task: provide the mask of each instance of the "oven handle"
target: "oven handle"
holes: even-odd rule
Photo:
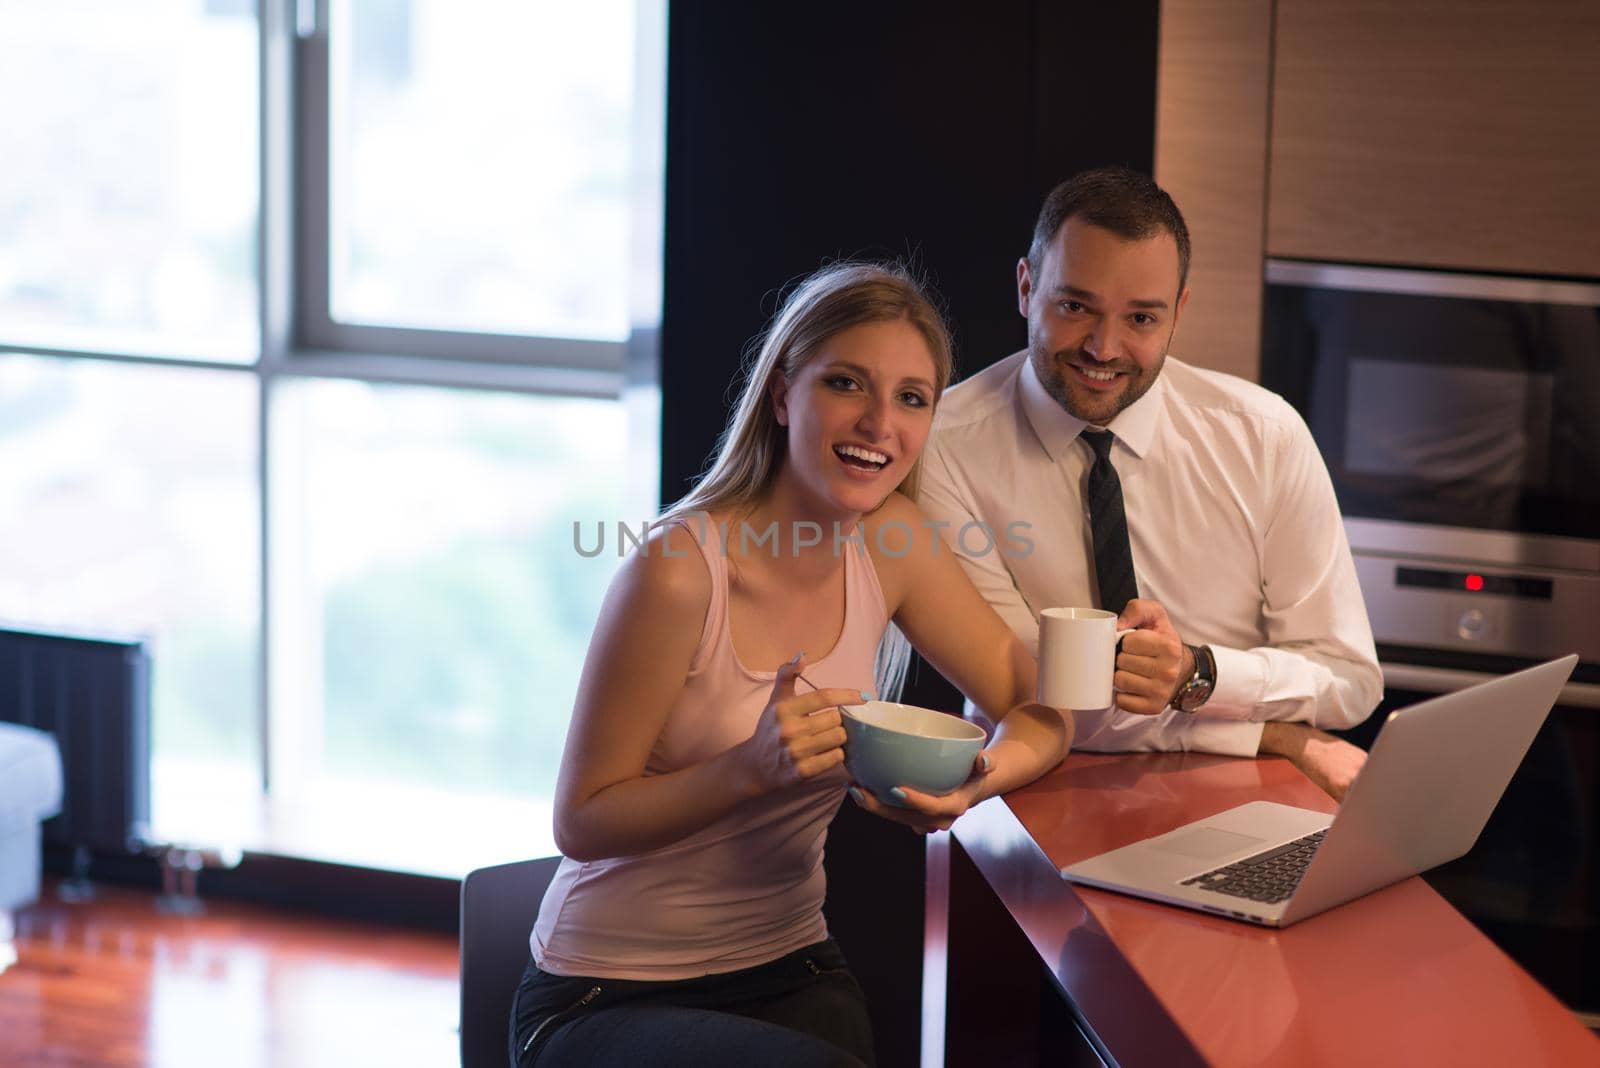
[[[1586,307],[1600,305],[1600,287],[1592,284],[1470,274],[1437,270],[1420,270],[1357,266],[1342,264],[1269,258],[1264,263],[1265,280],[1270,284],[1282,284],[1323,289],[1571,305]]]
[[[1394,662],[1384,662],[1379,664],[1383,673],[1385,686],[1430,693],[1448,693],[1499,677],[1495,674],[1457,669],[1441,668]],[[1564,686],[1556,703],[1563,706],[1591,708],[1600,708],[1600,684],[1569,682]]]

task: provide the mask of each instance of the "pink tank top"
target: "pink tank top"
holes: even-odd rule
[[[798,785],[748,801],[686,839],[646,854],[583,863],[564,858],[545,895],[529,943],[538,967],[555,974],[643,980],[675,980],[755,966],[828,937],[822,910],[825,888],[822,858],[827,826],[842,800],[848,779],[842,767]],[[728,571],[717,530],[708,524],[679,520],[695,537],[711,575],[711,595],[702,634],[685,683],[647,762],[645,775],[665,773],[714,756],[749,737],[770,696],[775,673],[748,670],[735,655],[728,617]],[[805,676],[819,688],[874,689],[874,657],[889,617],[872,561],[860,540],[839,540],[845,564],[845,621],[834,649],[805,668]]]

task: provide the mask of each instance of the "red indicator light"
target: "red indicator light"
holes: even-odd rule
[[[1477,574],[1468,574],[1464,581],[1465,589],[1469,591],[1481,591],[1484,586],[1484,580],[1482,576]]]

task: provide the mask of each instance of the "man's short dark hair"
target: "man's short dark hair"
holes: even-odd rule
[[[1123,166],[1110,166],[1082,172],[1058,184],[1046,197],[1038,217],[1028,255],[1029,269],[1036,277],[1040,271],[1045,249],[1068,219],[1077,216],[1126,240],[1144,240],[1165,231],[1172,234],[1177,244],[1180,294],[1186,282],[1190,259],[1190,239],[1183,216],[1170,196],[1148,176]]]

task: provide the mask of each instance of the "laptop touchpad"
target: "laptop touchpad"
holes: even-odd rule
[[[1234,853],[1261,843],[1264,839],[1208,827],[1198,827],[1148,843],[1150,848],[1201,860],[1210,860]]]

